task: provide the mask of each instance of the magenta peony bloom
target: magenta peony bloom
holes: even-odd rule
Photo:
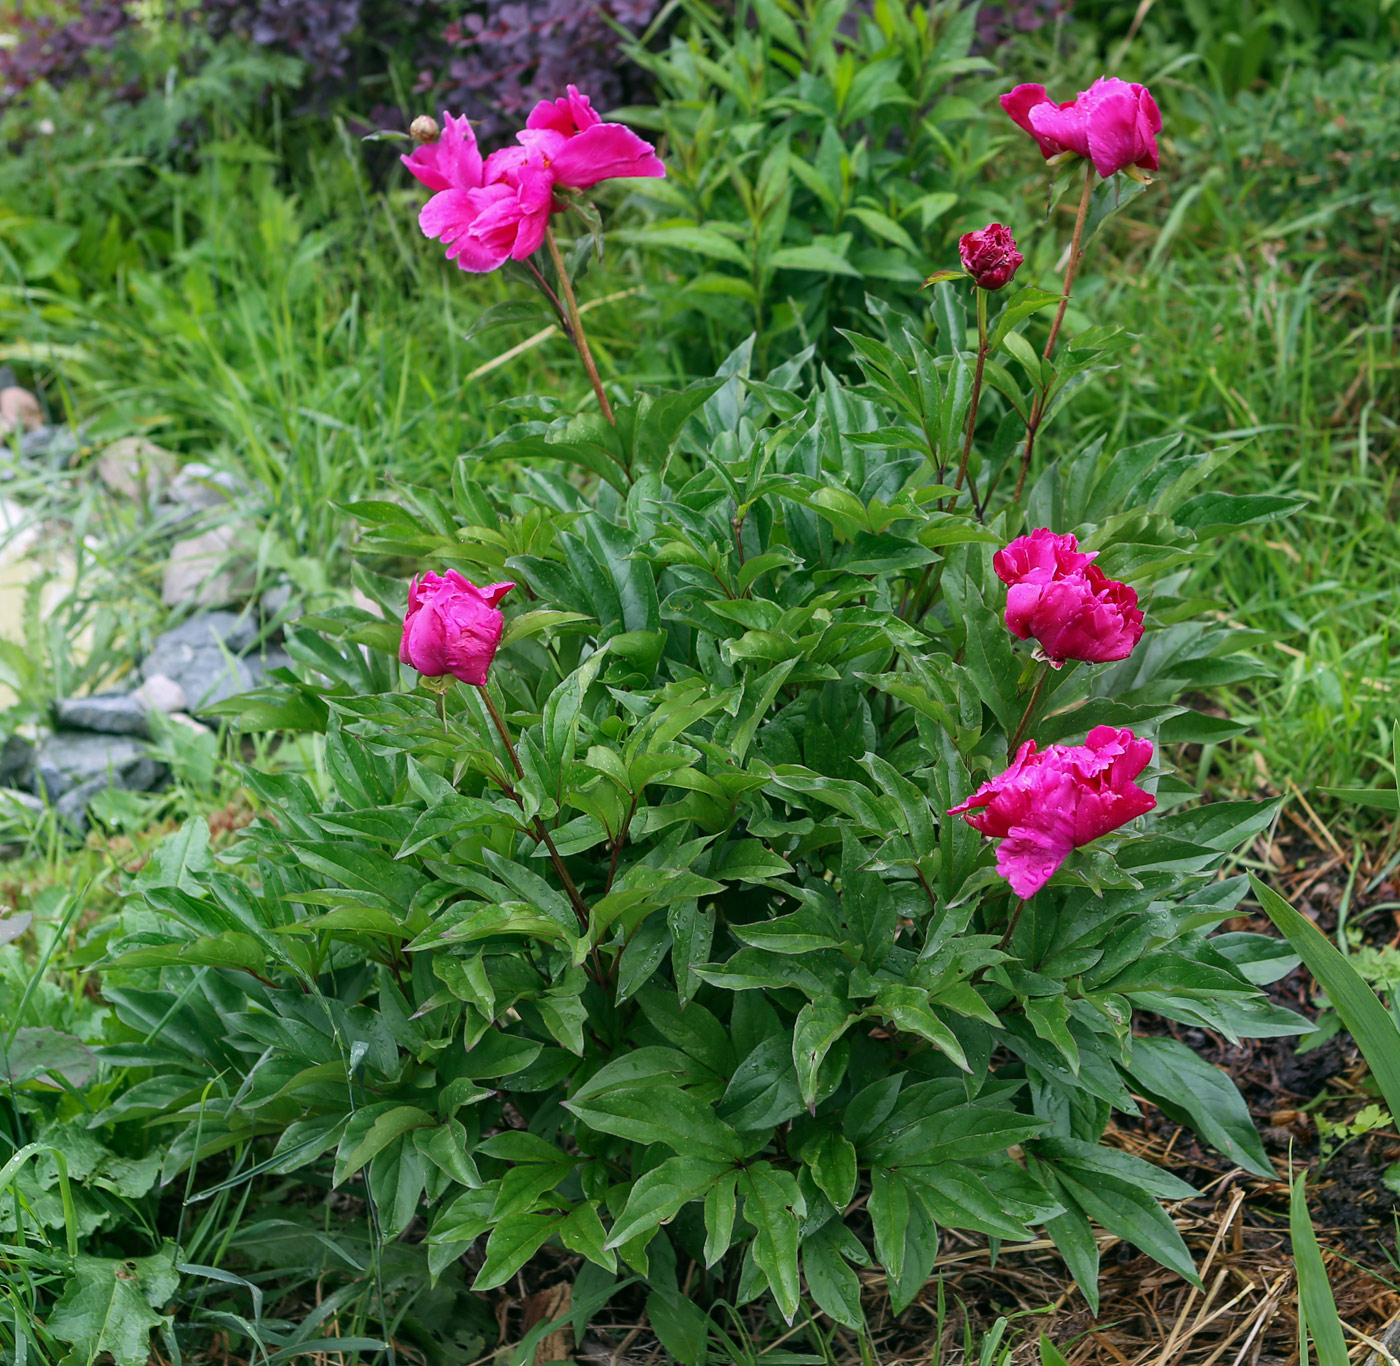
[[[1008,587],[1005,624],[1020,639],[1035,638],[1048,660],[1058,669],[1067,659],[1101,663],[1128,658],[1142,637],[1145,622],[1134,590],[1126,584],[1109,578],[1091,562],[1098,552],[1080,552],[1074,535],[1059,536],[1044,527],[1015,540],[993,557],[994,570]]]
[[[1159,166],[1156,136],[1163,124],[1158,106],[1146,87],[1111,77],[1100,78],[1074,100],[1057,105],[1040,84],[1022,84],[1000,98],[1002,107],[1015,123],[1035,139],[1046,159],[1067,152],[1091,159],[1100,176],[1105,178],[1133,166],[1153,171]]]
[[[959,239],[959,251],[962,264],[978,288],[989,291],[999,290],[1011,281],[1024,259],[1009,228],[999,223],[993,222],[983,229],[965,234]]]
[[[1153,744],[1129,731],[1101,725],[1090,731],[1083,746],[1053,745],[1039,753],[1033,740],[1023,745],[1011,765],[947,814],[962,814],[973,828],[1002,841],[997,851],[997,869],[1019,897],[1030,898],[1044,886],[1073,849],[1089,843],[1155,808],[1155,799],[1133,783],[1152,757]]]
[[[419,224],[424,234],[447,244],[447,257],[464,270],[480,274],[496,269],[508,259],[523,260],[541,246],[552,204],[553,178],[539,157],[533,157],[522,148],[509,148],[483,159],[468,120],[444,113],[444,130],[436,142],[424,144],[400,160],[423,184],[436,191],[420,211]]]
[[[554,101],[541,101],[527,118],[527,128],[516,136],[522,146],[541,157],[558,185],[566,188],[586,189],[606,179],[633,177],[665,177],[665,167],[652,145],[621,124],[603,122],[591,106],[590,100],[570,84],[566,96]]]
[[[503,632],[504,620],[496,605],[514,587],[513,583],[498,583],[478,588],[453,569],[442,576],[429,572],[411,582],[399,658],[426,677],[454,676],[467,684],[484,685]]]
[[[524,260],[543,244],[551,213],[563,209],[552,193],[555,187],[585,189],[611,177],[662,177],[666,172],[653,147],[621,124],[602,122],[587,98],[571,85],[565,98],[539,103],[518,138],[520,145],[499,150],[483,160],[468,119],[444,113],[441,137],[400,158],[412,174],[435,193],[420,212],[419,223],[424,234],[448,245],[447,257],[464,270],[481,273],[496,269],[510,259]]]

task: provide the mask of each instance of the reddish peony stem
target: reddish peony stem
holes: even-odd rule
[[[543,843],[581,925],[587,930],[591,921],[590,911],[562,860],[550,834],[539,816],[532,818],[535,836]],[[487,686],[483,684],[478,689],[488,712],[509,756],[518,779],[523,779],[524,772],[503,717],[491,697]],[[512,791],[511,795],[519,805],[524,805],[518,795]]]
[[[1043,353],[1043,358],[1048,361],[1053,355],[1082,253],[1082,239],[1091,199],[1095,170],[1092,161],[1086,160],[1084,185],[1073,232],[1070,253],[1062,288],[1062,296]],[[1033,454],[1037,432],[1044,415],[1046,389],[1042,389],[1034,402],[1027,426],[1027,436],[1013,502],[1020,502]]]
[[[961,462],[954,484],[955,494],[949,501],[949,509],[957,502],[956,493],[961,490],[966,474],[972,448],[982,389],[985,363],[988,351],[987,291],[975,286],[979,342]],[[971,492],[974,511],[978,507],[975,487]]]
[[[580,314],[567,270],[550,225],[546,228],[545,239],[553,261],[567,311],[572,334],[572,340],[583,363],[604,415],[611,425],[616,425],[613,413],[605,392],[584,331]]]

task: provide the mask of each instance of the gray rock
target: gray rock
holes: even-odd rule
[[[152,756],[145,745],[130,737],[71,732],[49,735],[38,745],[28,786],[31,791],[55,804],[70,791],[96,783],[96,791],[112,785],[134,790],[150,790],[164,777],[164,768]]]
[[[54,810],[59,819],[75,833],[79,835],[86,833],[89,823],[87,808],[91,801],[112,785],[103,777],[97,777],[70,789],[54,802]]]
[[[16,374],[12,367],[7,364],[0,365],[0,389],[12,387],[17,385],[18,381]]]
[[[54,703],[54,713],[58,724],[66,729],[146,737],[150,734],[147,719],[149,704],[132,693],[117,692],[90,696],[59,699]]]
[[[166,606],[173,607],[191,603],[206,607],[219,607],[247,596],[255,587],[256,577],[247,557],[239,553],[239,534],[233,526],[221,525],[176,542],[165,565],[162,587],[162,600]]]
[[[293,589],[291,583],[283,582],[264,591],[260,599],[260,606],[264,618],[270,621],[280,617],[289,606],[293,595]]]
[[[241,614],[230,611],[213,611],[193,616],[161,634],[154,643],[148,660],[153,659],[164,649],[175,647],[206,648],[224,648],[234,654],[244,653],[257,637],[258,624],[253,614]],[[143,676],[148,679],[161,671],[143,666]]]
[[[17,788],[0,787],[0,824],[9,824],[9,818],[18,812],[24,815],[40,815],[47,809],[42,799],[30,793]]]
[[[230,612],[216,612],[194,617],[158,638],[140,668],[147,683],[160,676],[182,689],[187,708],[197,715],[209,706],[254,687],[257,679],[252,662],[237,657],[255,638],[257,627],[252,618],[241,618]]]
[[[90,696],[60,699],[53,705],[58,726],[71,730],[150,737],[148,716],[151,711],[170,713],[184,710],[188,702],[183,687],[165,675],[156,673],[132,692],[115,692]]]
[[[66,460],[78,451],[81,443],[78,434],[68,427],[44,425],[24,434],[20,439],[20,454],[25,457],[47,456],[53,463]]]
[[[33,828],[34,821],[45,813],[47,807],[41,799],[27,792],[9,787],[0,787],[0,859],[11,859],[23,853],[26,847],[24,840]],[[26,930],[33,916],[23,915],[0,919],[0,944],[11,942]]]
[[[286,650],[275,647],[267,650],[264,656],[249,656],[246,661],[255,680],[255,685],[261,685],[267,673],[278,668],[290,668],[293,664],[292,658]]]
[[[193,511],[211,510],[225,505],[247,495],[247,488],[238,477],[229,471],[222,471],[202,462],[190,462],[181,469],[166,491],[167,500],[183,508]]]
[[[33,768],[34,745],[32,741],[18,734],[12,734],[5,741],[0,751],[0,785],[8,788],[21,786],[27,783]]]

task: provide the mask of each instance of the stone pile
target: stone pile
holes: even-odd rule
[[[257,583],[232,507],[247,494],[234,476],[199,463],[180,464],[173,454],[140,437],[128,437],[103,448],[89,466],[112,493],[147,507],[174,537],[162,575],[162,601],[184,620],[157,636],[131,676],[131,687],[102,694],[62,698],[53,705],[53,730],[11,735],[0,752],[0,827],[13,826],[15,813],[51,806],[66,826],[79,833],[86,829],[88,804],[110,786],[142,791],[158,788],[169,775],[149,744],[153,713],[202,729],[214,705],[260,685],[267,670],[291,664],[284,650],[267,642],[291,593],[269,592],[260,605],[248,603]],[[0,443],[26,457],[66,464],[82,449],[81,436],[68,427],[47,425],[39,402],[0,367]],[[222,512],[224,519],[211,526],[203,523]]]

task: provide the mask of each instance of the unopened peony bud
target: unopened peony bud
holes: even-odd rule
[[[426,144],[435,143],[440,135],[440,128],[438,122],[430,115],[423,114],[414,118],[410,126],[410,133],[414,141],[419,144]]]
[[[999,290],[1008,284],[1024,261],[1010,230],[1000,223],[991,223],[986,228],[962,235],[959,242],[959,252],[964,267],[978,288],[989,291]]]
[[[400,647],[400,660],[428,678],[453,676],[468,684],[484,686],[503,632],[504,619],[496,605],[515,585],[507,582],[478,587],[450,568],[444,576],[429,572],[410,583],[408,607]]]

